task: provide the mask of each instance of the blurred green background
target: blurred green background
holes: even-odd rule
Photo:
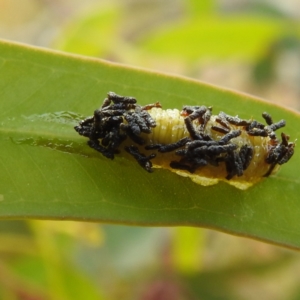
[[[299,111],[300,78],[300,2],[296,0],[151,0],[0,0],[0,38],[105,59],[111,61],[190,77],[255,95]],[[194,228],[144,228],[74,222],[40,221],[1,221],[0,226],[0,299],[17,300],[132,299],[145,300],[220,299],[300,299],[300,258],[298,253],[263,243],[212,231]]]

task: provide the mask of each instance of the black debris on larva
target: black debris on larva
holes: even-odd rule
[[[81,121],[78,126],[75,126],[75,129],[79,134],[89,138],[88,145],[101,153],[108,158],[113,159],[115,154],[119,152],[119,148],[122,142],[128,137],[135,143],[141,145],[145,144],[144,139],[140,137],[141,132],[147,133],[151,133],[151,128],[156,126],[155,120],[150,115],[147,111],[154,107],[162,107],[159,103],[152,104],[142,107],[136,104],[136,99],[132,97],[124,97],[111,92],[109,92],[100,109],[94,111],[94,116]],[[138,157],[139,152],[134,150],[135,148],[126,149],[145,168],[148,172],[151,168],[151,164],[141,163]],[[150,161],[152,156],[146,158]],[[127,123],[123,123],[126,119]]]
[[[281,165],[289,161],[289,159],[293,156],[294,152],[295,143],[289,142],[289,136],[283,133],[281,133],[281,137],[282,141],[281,143],[274,144],[271,149],[268,153],[266,160],[267,163],[271,165],[268,172],[264,176],[269,176],[276,165],[277,164]]]
[[[125,148],[126,151],[133,156],[142,167],[149,172],[152,172],[152,164],[151,159],[153,159],[156,155],[157,154],[153,153],[148,156],[144,155],[145,154],[140,153],[138,147],[137,147],[133,145],[130,146]]]
[[[163,144],[149,144],[147,137],[156,125],[156,121],[150,114],[152,108],[162,108],[159,102],[143,106],[138,105],[135,97],[125,97],[109,92],[100,109],[95,110],[93,116],[82,121],[74,128],[79,134],[88,138],[88,145],[108,158],[113,159],[115,154],[119,153],[125,140],[129,139],[131,144],[123,147],[146,171],[152,172],[152,161],[158,153],[174,152],[178,159],[170,161],[170,168],[184,170],[193,173],[200,168],[210,165],[217,167],[221,164],[225,166],[227,174],[225,179],[229,180],[236,176],[242,176],[245,170],[250,166],[254,156],[254,149],[251,143],[245,140],[242,145],[233,141],[240,138],[242,133],[250,137],[259,137],[268,138],[267,152],[263,162],[269,165],[268,170],[264,176],[269,176],[277,165],[285,164],[292,156],[294,152],[295,143],[289,141],[289,135],[281,133],[281,142],[276,136],[275,131],[285,126],[284,119],[274,123],[271,116],[266,111],[262,114],[267,126],[255,120],[247,120],[221,112],[212,119],[212,107],[200,106],[184,106],[181,113],[184,118],[184,122],[188,135],[173,143]],[[142,152],[148,150],[158,151],[149,155]],[[213,139],[213,132],[218,133],[219,139]],[[213,120],[211,127],[207,125]]]

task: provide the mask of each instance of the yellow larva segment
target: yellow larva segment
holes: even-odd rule
[[[189,177],[196,183],[207,186],[215,184],[220,180],[224,181],[240,189],[246,189],[262,179],[271,166],[265,162],[270,142],[270,137],[250,136],[242,129],[242,134],[236,138],[231,139],[231,143],[237,144],[239,148],[246,144],[253,147],[254,151],[253,157],[249,166],[241,177],[236,176],[230,180],[226,180],[227,171],[224,162],[218,166],[208,165],[198,169],[192,174],[187,171],[174,169],[169,166],[170,162],[174,160],[178,161],[181,158],[173,152],[167,153],[163,153],[157,152],[157,156],[152,161],[154,167],[167,169],[177,174],[185,177]],[[176,109],[164,110],[160,108],[152,108],[149,113],[158,125],[152,129],[152,134],[143,134],[143,138],[147,140],[146,144],[168,144],[173,143],[189,135],[184,123],[184,118],[180,115],[180,111]],[[217,140],[221,139],[225,135],[211,129],[212,125],[218,125],[215,120],[217,116],[212,116],[205,128],[205,132]],[[230,130],[236,130],[241,129],[241,127],[230,125]],[[194,125],[197,126],[197,121],[194,121]],[[152,153],[149,150],[147,154]],[[277,167],[275,171],[279,168]]]
[[[184,118],[180,115],[180,111],[176,109],[172,109],[164,110],[160,108],[152,108],[149,112],[151,116],[156,122],[156,127],[152,129],[152,133],[147,136],[147,141],[154,144],[159,143],[163,143],[167,144],[174,143],[183,137],[188,135],[187,131],[184,124]]]

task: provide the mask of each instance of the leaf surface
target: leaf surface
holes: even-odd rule
[[[245,191],[239,190],[223,182],[210,187],[199,186],[187,178],[180,177],[166,170],[159,169],[150,174],[128,159],[121,157],[110,160],[86,146],[86,140],[75,132],[73,127],[82,117],[92,115],[94,110],[100,106],[108,91],[113,91],[119,94],[135,96],[142,105],[160,100],[165,108],[180,108],[184,105],[212,105],[215,113],[222,111],[245,118],[254,117],[260,119],[262,111],[268,111],[275,120],[285,119],[288,123],[284,131],[290,135],[292,140],[299,138],[300,119],[299,114],[252,97],[201,83],[193,80],[125,67],[100,60],[68,55],[1,41],[0,46],[0,198],[0,215],[1,219],[14,218],[62,219],[83,220],[137,225],[168,226],[182,225],[207,227],[295,248],[300,248],[300,230],[299,226],[300,208],[298,167],[300,160],[297,150],[290,163],[284,165],[277,174]]]

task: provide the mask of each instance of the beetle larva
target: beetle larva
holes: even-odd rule
[[[112,160],[115,155],[124,149],[132,157],[148,172],[152,172],[152,167],[165,168],[182,176],[189,177],[194,181],[202,185],[211,185],[216,183],[220,180],[226,181],[240,189],[246,189],[263,178],[275,173],[281,164],[285,163],[293,156],[295,143],[289,141],[289,135],[281,133],[281,141],[277,137],[274,131],[285,126],[285,120],[274,123],[269,113],[262,113],[266,125],[252,119],[246,120],[231,116],[221,111],[218,115],[212,115],[212,108],[204,106],[184,106],[181,112],[176,109],[163,110],[159,102],[143,106],[138,105],[135,98],[122,96],[109,92],[101,107],[95,111],[93,116],[82,121],[74,128],[79,134],[89,138],[88,145]]]

